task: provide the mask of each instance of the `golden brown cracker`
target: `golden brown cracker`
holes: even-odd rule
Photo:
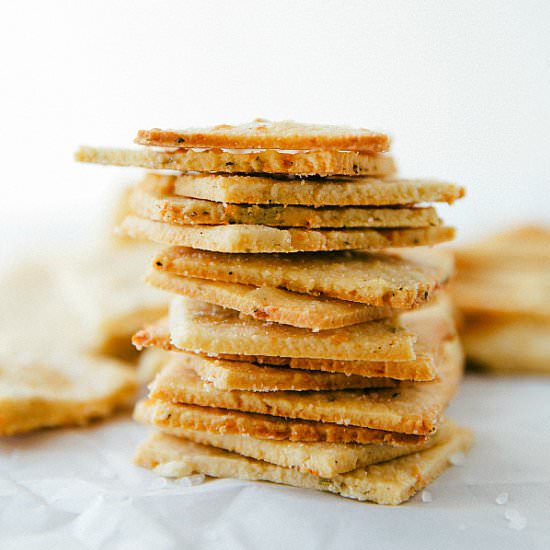
[[[327,491],[349,498],[393,505],[403,502],[438,476],[450,463],[450,459],[455,453],[467,451],[474,437],[470,431],[447,422],[439,441],[430,449],[386,462],[339,475],[330,480],[291,469],[248,458],[213,447],[197,444],[184,439],[160,433],[154,434],[139,447],[135,459],[136,464],[155,470],[158,474],[170,477],[184,477],[198,472],[213,477],[237,477],[241,479],[270,481],[305,488]]]
[[[329,229],[301,229],[295,228],[283,229],[259,225],[250,225],[242,224],[205,226],[207,225],[186,226],[170,224],[150,220],[136,216],[128,216],[117,230],[133,238],[146,239],[162,244],[173,246],[186,246],[206,250],[235,253],[261,253],[369,249],[380,249],[392,247],[428,246],[452,240],[455,234],[454,228],[442,226],[415,228],[381,229],[362,228],[333,230]]]
[[[173,170],[185,172],[241,174],[251,173],[280,174],[295,176],[326,176],[333,175],[356,176],[377,176],[382,177],[394,175],[396,169],[394,158],[386,155],[371,155],[366,153],[350,151],[318,151],[294,152],[271,150],[258,151],[210,149],[203,150],[187,149],[179,149],[172,151],[144,150],[109,148],[99,148],[86,146],[79,149],[74,156],[76,161],[96,164],[147,168],[155,170]]]
[[[402,382],[398,389],[295,392],[270,392],[220,391],[207,386],[192,372],[173,363],[163,369],[151,386],[150,398],[198,405],[224,408],[277,416],[364,427],[368,428],[422,435],[433,433],[437,430],[443,412],[457,388],[462,374],[463,359],[460,341],[456,338],[445,344],[443,358],[438,379],[424,383]]]
[[[191,128],[175,130],[164,130],[157,128],[149,130],[139,130],[135,142],[142,145],[151,146],[185,148],[202,148],[263,149],[360,151],[373,154],[387,151],[390,144],[390,138],[385,134],[362,128],[332,125],[306,124],[287,120],[283,121],[273,121],[258,118],[251,122],[238,125],[221,124],[216,126],[201,128]]]
[[[429,301],[453,274],[454,268],[447,255],[408,252],[407,257],[403,258],[393,254],[356,251],[289,254],[280,255],[264,254],[228,254],[181,247],[172,247],[162,251],[154,258],[153,266],[157,269],[184,276],[263,287],[276,287],[299,293],[316,295],[381,307],[385,305],[395,308],[409,309]]]
[[[393,316],[392,310],[387,306],[378,307],[345,301],[296,293],[282,289],[247,285],[180,276],[167,272],[152,269],[146,276],[146,282],[158,289],[235,310],[259,320],[318,330],[337,328]]]
[[[416,338],[412,333],[403,329],[396,320],[390,319],[370,322],[337,329],[332,329],[316,332],[305,329],[274,323],[266,323],[240,315],[235,311],[181,297],[174,297],[170,310],[170,333],[172,343],[181,350],[198,351],[208,354],[218,354],[223,353],[253,355],[267,355],[287,357],[301,357],[325,359],[362,360],[410,360],[415,358],[414,345]]]
[[[327,207],[315,208],[307,206],[288,206],[278,205],[232,204],[167,194],[152,188],[147,179],[133,190],[130,200],[133,212],[139,216],[150,220],[183,225],[225,225],[240,224],[263,225],[275,227],[299,227],[311,229],[326,228],[334,229],[363,227],[382,228],[439,226],[442,222],[433,207]]]
[[[192,405],[161,400],[148,399],[138,402],[134,415],[138,421],[153,424],[163,430],[182,436],[185,430],[194,430],[225,434],[235,434],[265,439],[299,441],[370,444],[401,445],[415,445],[425,442],[429,436],[398,433],[359,427],[287,418],[213,407]]]

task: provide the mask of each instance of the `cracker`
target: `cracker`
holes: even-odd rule
[[[217,358],[238,361],[244,361],[271,366],[285,366],[298,369],[338,373],[368,377],[379,377],[405,380],[428,381],[434,379],[437,374],[437,357],[441,343],[448,335],[428,323],[426,334],[410,326],[411,330],[420,336],[415,346],[416,359],[407,361],[358,361],[281,357],[257,355],[227,354],[215,354]],[[163,319],[144,328],[134,335],[133,342],[138,349],[159,349],[167,351],[181,351],[171,343],[167,319]]]
[[[138,216],[155,221],[184,225],[215,225],[240,224],[265,225],[275,227],[300,227],[312,229],[321,228],[346,228],[367,227],[382,228],[438,226],[442,223],[434,208],[406,207],[396,208],[370,207],[334,207],[314,208],[305,206],[257,205],[245,205],[224,203],[167,194],[151,188],[147,178],[133,191],[131,199],[132,209]]]
[[[93,420],[111,415],[114,411],[131,406],[136,393],[135,371],[125,364],[105,358],[94,358],[69,353],[62,356],[38,358],[2,354],[0,358],[0,435],[4,436],[22,433],[41,428],[85,424]]]
[[[85,253],[73,255],[70,262],[63,262],[63,267],[57,270],[62,291],[80,316],[83,329],[87,334],[88,343],[86,349],[92,352],[127,358],[131,350],[131,336],[145,324],[152,322],[167,313],[168,301],[166,295],[156,289],[144,287],[140,278],[144,263],[151,257],[153,250],[149,243],[139,244],[105,248],[94,251],[87,249]]]
[[[477,365],[495,371],[522,373],[550,372],[550,321],[542,321],[538,319],[522,318],[509,318],[499,319],[484,316],[477,319],[467,319],[462,337],[468,359]]]
[[[355,251],[274,255],[270,254],[227,254],[181,247],[171,247],[161,252],[154,258],[153,266],[157,269],[184,276],[263,287],[279,287],[293,292],[324,296],[346,301],[357,302],[380,307],[385,305],[395,308],[409,309],[428,302],[453,274],[454,268],[448,254],[439,254],[434,251],[427,252],[413,251],[405,257],[384,253],[371,253]]]
[[[229,353],[235,354],[317,358],[323,359],[366,360],[410,360],[415,358],[413,345],[417,338],[410,332],[405,330],[393,319],[374,321],[346,327],[315,332],[305,329],[274,323],[266,323],[247,317],[242,317],[235,311],[181,297],[174,297],[170,309],[170,331],[172,344],[183,350],[199,351],[209,354]]]
[[[261,439],[298,441],[371,444],[400,445],[415,445],[425,442],[429,436],[406,434],[366,428],[279,417],[263,414],[258,414],[206,406],[191,405],[160,400],[149,400],[138,402],[134,415],[138,421],[150,423],[165,431],[181,436],[185,430],[194,430],[225,434],[236,434],[255,437]]]
[[[240,434],[215,433],[210,431],[187,430],[179,428],[173,429],[163,425],[157,426],[162,432],[202,444],[224,449],[252,458],[266,461],[270,463],[327,478],[359,468],[423,450],[433,445],[438,440],[438,433],[427,441],[414,445],[393,446],[376,444],[360,445],[352,443],[304,442],[262,439]],[[141,403],[135,416],[138,421],[155,425],[146,403]]]
[[[159,347],[148,347],[142,351],[139,355],[137,363],[137,376],[138,380],[141,385],[146,385],[151,382],[164,365],[166,361],[166,350]]]
[[[496,233],[468,246],[456,250],[457,260],[461,267],[490,267],[514,265],[520,263],[527,263],[531,266],[536,265],[548,267],[550,260],[550,228],[542,226],[528,225],[516,227]]]
[[[156,128],[149,130],[140,130],[135,140],[138,144],[150,146],[191,148],[196,147],[214,147],[244,149],[252,148],[256,149],[315,150],[343,150],[376,153],[387,151],[391,142],[387,135],[362,128],[353,128],[345,126],[306,124],[287,120],[275,122],[259,118],[250,122],[235,126],[226,124],[203,128],[190,128],[178,130],[163,130]]]
[[[82,147],[75,153],[75,160],[95,164],[138,167],[159,170],[175,170],[185,172],[206,172],[235,174],[252,173],[278,174],[307,176],[312,175],[326,176],[331,175],[391,176],[397,171],[393,157],[382,155],[374,155],[350,151],[324,151],[288,152],[273,150],[254,151],[210,149],[205,150],[181,149],[167,152],[163,151],[107,148]]]
[[[421,383],[403,382],[398,389],[295,392],[288,391],[282,392],[221,391],[204,384],[201,379],[188,369],[172,364],[162,370],[151,386],[150,398],[204,406],[209,406],[284,417],[325,422],[421,435],[434,433],[437,429],[444,410],[456,390],[461,377],[463,360],[460,342],[456,338],[445,344],[439,377],[435,381]]]
[[[459,309],[469,314],[512,315],[530,316],[536,318],[550,319],[550,263],[547,267],[541,266],[530,266],[523,264],[506,266],[462,269],[451,287]]]
[[[337,328],[393,316],[392,310],[388,306],[378,307],[333,299],[301,294],[277,288],[261,287],[179,276],[168,272],[153,269],[146,276],[146,282],[155,287],[162,290],[235,310],[259,320],[318,330]]]
[[[431,202],[445,202],[450,204],[464,196],[464,189],[454,184],[433,180],[403,179],[386,179],[382,180],[371,177],[353,178],[299,179],[292,180],[271,178],[263,176],[228,176],[211,174],[171,176],[165,176],[150,174],[147,179],[157,179],[159,183],[172,194],[220,202],[243,204],[284,205],[296,205],[320,207],[335,206],[373,206],[406,205]]]
[[[397,387],[397,381],[383,378],[371,378],[293,369],[282,367],[271,367],[243,361],[233,361],[202,356],[197,354],[181,352],[172,354],[167,357],[161,368],[172,363],[191,369],[205,382],[210,383],[215,388],[220,390],[273,391],[311,391],[356,388],[380,388]]]
[[[188,226],[176,225],[153,221],[135,216],[128,216],[119,227],[120,232],[133,238],[146,239],[162,244],[183,246],[221,252],[242,253],[260,253],[363,249],[379,249],[391,247],[405,247],[431,245],[452,240],[455,234],[454,228],[442,226],[420,228],[388,229],[375,229],[363,228],[332,230],[328,229],[317,230],[292,228],[282,229],[260,225],[224,225],[208,226],[204,225]]]
[[[534,226],[523,226],[492,235],[470,246],[456,251],[457,261],[459,269],[458,277],[453,287],[454,296],[460,309],[470,315],[488,314],[494,317],[517,316],[530,317],[544,321],[550,320],[550,229]]]
[[[236,477],[247,480],[260,480],[331,492],[346,497],[364,501],[395,505],[405,501],[437,477],[450,463],[451,456],[460,451],[466,451],[474,440],[470,430],[454,425],[448,421],[437,443],[430,449],[386,462],[339,475],[331,480],[248,458],[213,447],[194,443],[184,439],[160,433],[153,434],[138,449],[135,459],[136,464],[155,470],[158,474],[170,477],[184,477],[198,472],[213,477]]]

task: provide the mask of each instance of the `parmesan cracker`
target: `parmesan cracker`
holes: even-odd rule
[[[276,287],[299,293],[324,296],[346,301],[357,302],[379,307],[387,305],[393,308],[409,309],[427,303],[450,278],[454,271],[452,259],[448,254],[440,254],[435,251],[409,251],[405,257],[394,254],[356,251],[290,254],[279,255],[267,254],[228,254],[181,247],[171,247],[157,254],[152,265],[157,269],[184,276],[262,287]]]
[[[199,444],[162,433],[153,434],[139,447],[135,459],[136,463],[169,477],[182,477],[197,473],[202,473],[212,477],[237,477],[241,479],[269,481],[299,487],[332,492],[348,498],[392,505],[399,504],[407,500],[441,474],[450,463],[450,457],[460,451],[464,452],[470,447],[473,437],[471,431],[448,422],[437,443],[429,449],[377,465],[370,466],[337,476],[331,480],[249,458],[213,447]]]
[[[217,433],[210,431],[187,430],[179,428],[173,429],[163,425],[157,426],[162,432],[199,443],[223,449],[270,463],[327,478],[332,478],[338,474],[381,462],[429,448],[438,440],[438,434],[424,442],[414,445],[404,445],[396,446],[376,444],[361,445],[353,443],[301,442],[257,438],[250,436],[237,434]],[[138,421],[155,425],[150,416],[147,404],[143,402],[138,408],[136,416]]]
[[[197,354],[183,352],[167,355],[162,367],[172,362],[193,370],[203,381],[211,384],[215,388],[220,390],[273,391],[312,391],[357,388],[381,388],[396,387],[398,382],[385,378],[371,378],[354,375],[337,374],[312,371],[306,371],[284,367],[271,367],[243,361],[233,361],[202,356]]]
[[[407,361],[364,361],[296,358],[256,355],[232,354],[212,354],[220,359],[250,362],[270,366],[285,366],[297,369],[341,373],[349,376],[356,375],[367,377],[379,377],[405,380],[428,381],[434,379],[437,374],[437,359],[442,341],[450,335],[432,323],[426,323],[427,331],[420,331],[408,323],[409,328],[420,336],[415,346],[416,359]],[[171,343],[167,319],[163,319],[137,332],[133,338],[134,345],[139,349],[174,351],[181,351]],[[155,369],[155,373],[161,369]]]
[[[434,433],[438,428],[443,412],[458,386],[462,374],[463,358],[459,340],[455,338],[445,344],[443,358],[438,379],[424,383],[402,382],[398,389],[295,392],[290,391],[278,392],[222,391],[205,384],[196,374],[178,364],[171,364],[163,369],[151,386],[150,398],[183,403],[223,408],[291,418],[357,426],[375,429],[422,435]]]
[[[132,406],[137,390],[134,370],[123,363],[114,360],[67,353],[59,356],[34,358],[30,356],[16,355],[1,355],[0,360],[0,435],[12,435],[46,427],[53,427],[85,424],[93,420],[111,415],[114,411]]]
[[[146,276],[146,282],[158,289],[235,310],[259,320],[318,330],[337,328],[393,316],[392,310],[387,306],[378,307],[345,301],[296,293],[282,289],[266,287],[261,287],[180,276],[167,272],[152,269]]]
[[[368,152],[372,154],[387,151],[390,144],[388,135],[361,128],[357,129],[345,126],[310,124],[305,124],[287,120],[275,122],[258,118],[251,122],[235,126],[226,124],[203,128],[192,128],[177,130],[163,130],[156,128],[149,130],[140,130],[135,140],[138,144],[150,146],[191,148],[214,147],[241,149],[248,149],[321,150],[340,150]]]
[[[429,436],[398,433],[353,426],[349,426],[273,416],[207,406],[199,406],[154,399],[148,399],[138,403],[134,415],[138,421],[152,424],[161,429],[180,436],[187,430],[204,431],[223,434],[239,434],[243,436],[250,436],[261,439],[299,441],[323,441],[335,443],[380,444],[391,445],[417,445],[426,441]]]
[[[105,165],[136,167],[158,170],[174,170],[184,172],[242,174],[247,173],[282,174],[294,176],[325,176],[334,175],[357,176],[391,176],[396,172],[395,162],[391,156],[383,155],[372,155],[360,152],[348,151],[318,151],[294,152],[271,150],[258,151],[210,149],[203,150],[187,149],[180,149],[173,151],[164,151],[86,147],[79,148],[75,155],[76,161]]]
[[[538,319],[517,317],[503,318],[497,318],[484,316],[476,319],[467,319],[462,336],[468,359],[478,366],[495,371],[517,373],[550,373],[550,321],[545,321]]]
[[[133,238],[146,239],[162,244],[184,246],[206,250],[235,253],[263,253],[313,251],[365,249],[379,249],[391,247],[429,246],[454,239],[455,231],[452,227],[440,226],[416,228],[378,229],[363,228],[345,229],[301,229],[295,228],[283,229],[259,225],[238,224],[234,225],[191,225],[187,226],[164,223],[135,216],[128,216],[119,227],[118,231]]]
[[[247,317],[242,317],[236,311],[176,296],[171,303],[170,314],[170,331],[172,344],[183,350],[199,351],[209,354],[217,354],[221,353],[328,359],[361,360],[410,360],[415,358],[414,345],[416,338],[412,333],[404,329],[394,320],[374,321],[346,327],[315,332],[300,328],[274,323],[266,323]]]
[[[325,228],[351,228],[362,227],[381,228],[441,226],[441,221],[433,207],[401,207],[397,208],[371,207],[326,207],[316,208],[305,206],[297,206],[241,204],[232,204],[172,195],[151,188],[146,178],[132,193],[131,198],[132,209],[138,216],[155,221],[184,225],[223,225],[240,224],[263,225],[275,227],[301,227],[310,229]]]
[[[225,203],[267,205],[297,205],[318,207],[339,206],[372,206],[407,205],[432,202],[445,202],[450,204],[464,196],[464,188],[451,183],[434,180],[410,179],[377,179],[372,177],[324,178],[291,179],[270,177],[259,175],[184,174],[179,176],[170,175],[148,174],[145,180],[170,194]]]

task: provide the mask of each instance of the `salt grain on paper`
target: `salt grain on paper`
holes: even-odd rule
[[[498,505],[502,505],[507,503],[508,501],[508,493],[504,492],[503,492],[496,497],[495,501]]]
[[[421,496],[422,502],[427,503],[432,502],[433,498],[432,493],[427,490],[423,490]]]
[[[508,521],[508,527],[515,530],[519,531],[524,529],[527,525],[527,521],[526,517],[521,514],[518,510],[509,508],[505,510],[504,516]]]
[[[202,484],[205,480],[205,474],[197,474],[195,475],[189,476],[181,478],[175,480],[173,482],[185,487],[190,487]]]

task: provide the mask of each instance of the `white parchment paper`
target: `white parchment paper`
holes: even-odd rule
[[[253,549],[312,548],[341,549],[431,548],[550,549],[550,378],[504,378],[468,375],[448,414],[475,429],[477,440],[463,464],[447,470],[428,490],[400,507],[386,507],[350,501],[333,495],[268,484],[213,479],[194,486],[201,478],[169,481],[131,464],[134,448],[149,430],[123,416],[88,428],[48,431],[0,440],[0,549],[150,549],[194,548]]]

